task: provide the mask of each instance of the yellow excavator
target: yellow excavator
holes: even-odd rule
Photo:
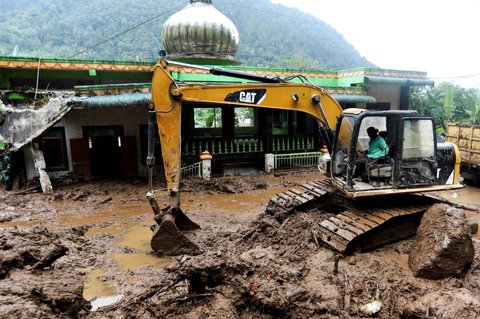
[[[339,104],[325,89],[318,87],[299,77],[302,81],[291,82],[286,79],[262,76],[243,72],[185,64],[161,59],[155,67],[152,83],[152,101],[149,120],[149,153],[147,159],[151,181],[153,162],[153,131],[158,128],[169,197],[169,202],[161,209],[154,197],[151,184],[147,197],[154,212],[157,225],[152,226],[153,234],[150,246],[157,255],[196,254],[200,252],[198,247],[186,237],[184,232],[200,228],[180,210],[181,131],[182,107],[191,103],[205,106],[250,107],[303,112],[315,118],[319,124],[321,141],[328,148],[328,155],[319,159],[329,178],[316,182],[310,182],[279,194],[270,199],[267,210],[281,210],[288,211],[314,206],[329,210],[333,213],[320,224],[321,230],[317,237],[325,244],[342,253],[348,253],[355,250],[367,250],[413,234],[423,214],[436,199],[423,193],[427,192],[462,188],[459,179],[460,155],[456,145],[449,143],[437,144],[434,121],[430,118],[418,115],[417,111],[399,110],[376,111],[354,108],[343,110]],[[381,132],[389,148],[388,154],[366,165],[363,181],[355,181],[353,177],[357,159],[368,147],[367,129],[372,125]],[[212,74],[247,80],[240,84],[192,84],[176,81],[171,74],[178,67],[199,69]]]

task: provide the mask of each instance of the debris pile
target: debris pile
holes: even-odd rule
[[[67,256],[69,249],[62,242],[59,235],[51,232],[43,227],[37,227],[28,231],[22,230],[0,231],[0,305],[0,318],[77,318],[81,312],[86,313],[90,308],[90,304],[83,297],[83,281],[81,276],[76,273],[75,269],[60,262],[57,270],[56,263]],[[71,231],[60,234],[63,236],[76,237],[76,231]]]

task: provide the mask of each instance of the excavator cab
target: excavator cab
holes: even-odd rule
[[[346,109],[338,119],[332,152],[331,171],[333,184],[349,197],[353,198],[401,193],[442,190],[462,187],[459,183],[459,168],[456,164],[458,157],[458,150],[454,144],[443,145],[440,152],[435,137],[435,126],[433,120],[428,117],[419,116],[416,111],[371,111],[363,109]],[[375,127],[386,142],[388,149],[384,156],[372,160],[368,160],[362,173],[363,181],[357,181],[353,179],[359,157],[365,156],[364,152],[369,148],[369,138],[367,134],[367,127]]]

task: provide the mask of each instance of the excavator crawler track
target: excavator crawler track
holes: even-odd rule
[[[319,237],[323,243],[336,250],[342,253],[350,253],[357,250],[362,251],[368,251],[388,243],[397,241],[414,235],[424,213],[432,204],[414,204],[403,207],[390,208],[360,209],[356,210],[350,209],[322,221],[320,225]]]
[[[298,210],[304,210],[314,207],[327,211],[333,209],[335,215],[325,219],[318,225],[317,236],[325,245],[341,253],[349,254],[355,251],[367,251],[392,242],[414,235],[424,213],[436,201],[432,198],[411,194],[403,196],[398,196],[394,199],[386,197],[377,197],[364,200],[353,200],[343,197],[332,185],[329,179],[316,182],[309,182],[278,194],[272,197],[267,207],[267,211],[281,211],[288,213]]]
[[[335,189],[329,180],[323,180],[318,182],[310,181],[302,185],[297,186],[297,188],[290,189],[276,195],[271,198],[267,207],[267,210],[283,210],[287,212],[293,211],[295,209],[301,209],[308,205],[326,201],[328,197]]]

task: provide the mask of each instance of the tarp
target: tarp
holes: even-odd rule
[[[6,143],[12,143],[15,148],[19,149],[31,141],[57,122],[70,111],[74,107],[68,102],[74,94],[73,92],[54,93],[45,104],[37,108],[32,107],[27,107],[19,108],[5,105],[0,102],[0,118],[4,119],[0,123],[0,140]]]

